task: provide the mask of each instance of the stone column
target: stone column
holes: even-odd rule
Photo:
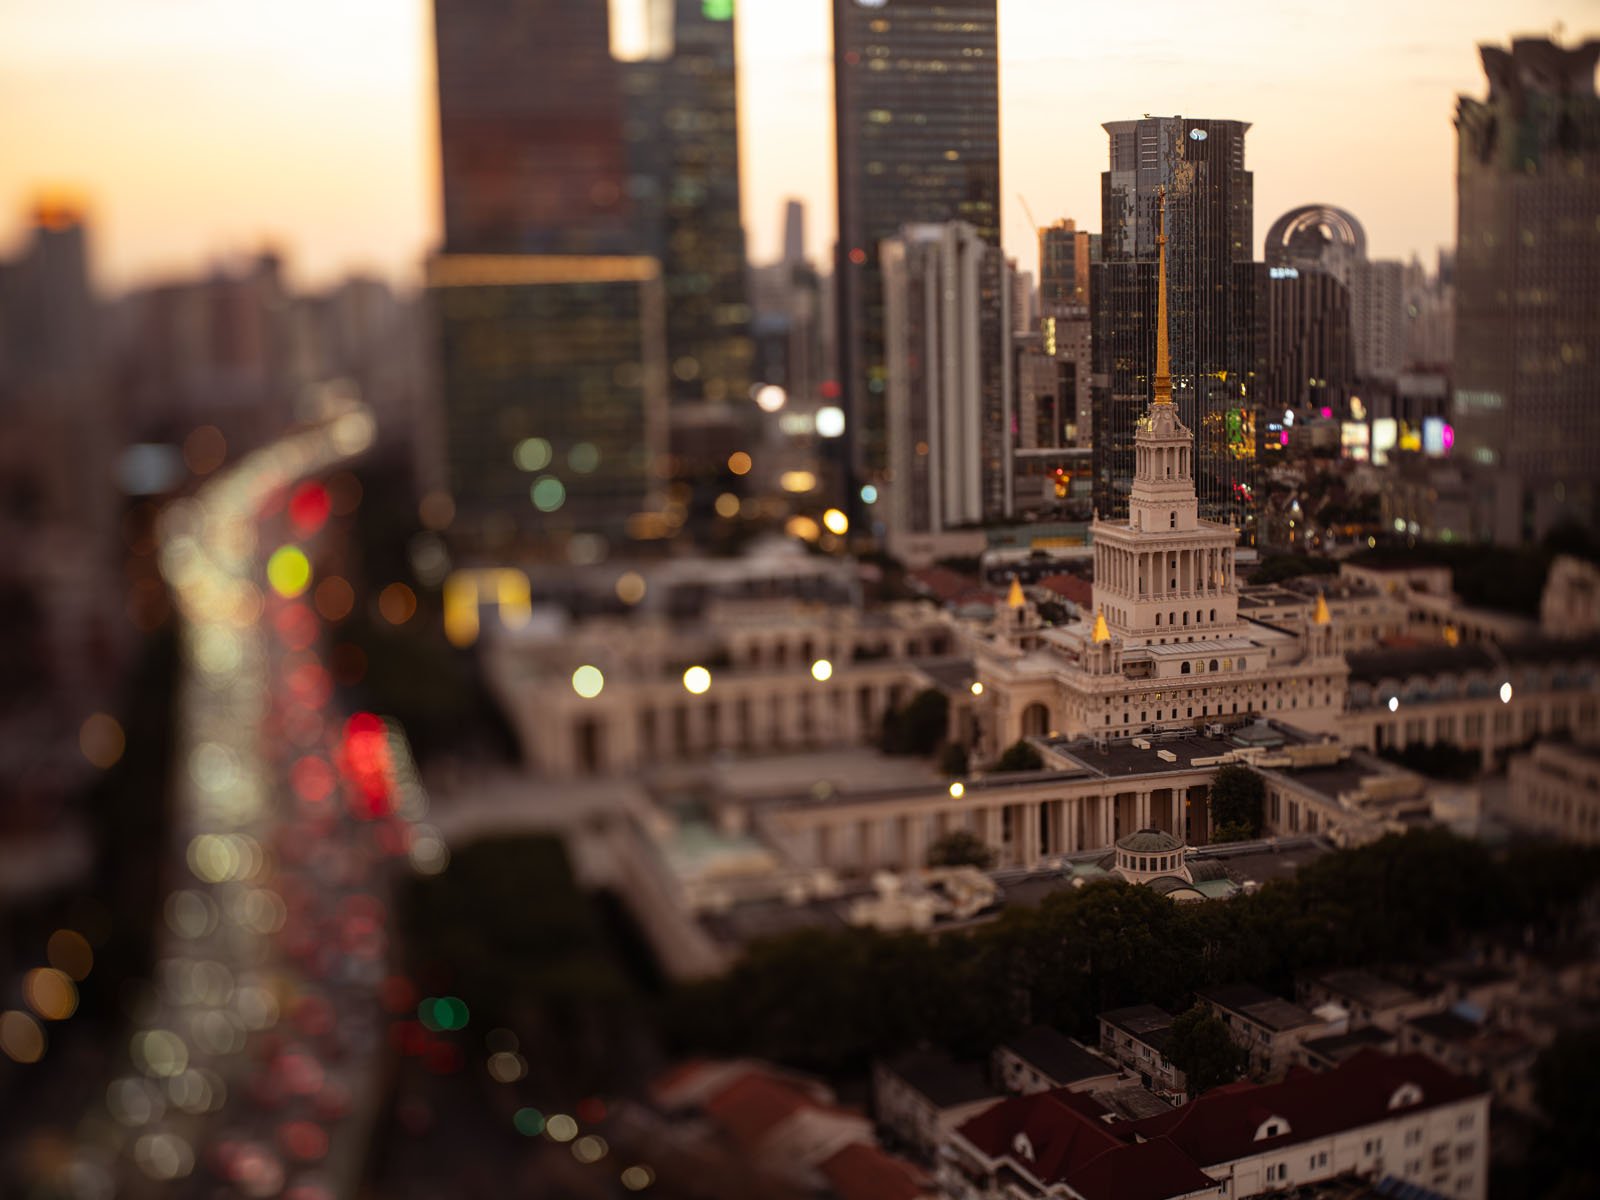
[[[881,820],[873,818],[862,820],[861,828],[862,866],[869,870],[875,869],[883,864],[883,830]]]
[[[1137,828],[1141,829],[1149,827],[1151,823],[1151,792],[1140,792],[1136,794],[1135,817],[1135,823]]]
[[[1022,866],[1031,867],[1036,863],[1040,856],[1039,836],[1041,807],[1039,802],[1029,801],[1017,805],[1017,819],[1021,824],[1019,843]]]
[[[901,817],[905,869],[921,869],[926,863],[927,852],[926,819],[924,815],[919,814]]]
[[[995,865],[1004,865],[1004,847],[1002,841],[1002,830],[1001,809],[996,805],[975,810],[975,827],[984,843],[995,852]]]

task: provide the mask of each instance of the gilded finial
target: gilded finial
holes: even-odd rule
[[[1172,405],[1168,323],[1165,216],[1165,187],[1159,189],[1158,276],[1158,300],[1156,366],[1155,370],[1153,404],[1162,405]]]
[[[1325,597],[1325,593],[1319,590],[1313,620],[1316,625],[1328,625],[1331,621],[1331,615]]]
[[[1022,587],[1018,578],[1013,576],[1007,598],[1008,608],[1017,609],[1025,607],[1026,601]]]
[[[1092,642],[1097,643],[1102,643],[1110,640],[1110,634],[1104,614],[1103,606],[1097,612],[1092,634]]]

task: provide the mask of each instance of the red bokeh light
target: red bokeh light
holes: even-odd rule
[[[289,501],[288,509],[290,521],[302,536],[313,534],[324,525],[331,511],[331,500],[327,489],[319,482],[306,482],[296,489]]]

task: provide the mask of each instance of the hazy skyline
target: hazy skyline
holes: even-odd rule
[[[93,224],[98,282],[111,288],[197,270],[215,258],[276,245],[300,280],[322,283],[358,268],[413,282],[439,228],[431,0],[287,0],[249,8],[206,0],[0,0],[0,249],[15,246],[31,199],[43,189],[67,189],[85,197]],[[1295,205],[1321,201],[1347,208],[1365,223],[1373,257],[1424,257],[1454,240],[1455,96],[1485,92],[1476,45],[1563,28],[1568,43],[1600,27],[1600,0],[1391,4],[1362,0],[1339,9],[1291,3],[1267,9],[1231,1],[1202,6],[1171,0],[1089,9],[1055,0],[1001,0],[1003,238],[1007,251],[1032,271],[1037,252],[1020,195],[1041,223],[1072,216],[1082,228],[1099,229],[1099,178],[1107,157],[1102,122],[1152,113],[1248,120],[1247,164],[1255,176],[1255,255],[1272,220]],[[834,233],[830,28],[828,0],[744,0],[740,15],[744,212],[752,258],[765,262],[780,253],[783,200],[794,195],[807,202],[809,253],[826,261]]]

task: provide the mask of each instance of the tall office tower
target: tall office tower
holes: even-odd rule
[[[1344,209],[1315,203],[1289,210],[1273,223],[1265,243],[1265,262],[1270,267],[1317,271],[1335,278],[1350,291],[1350,321],[1355,373],[1363,379],[1392,379],[1406,364],[1406,335],[1407,319],[1403,264],[1392,260],[1369,260],[1365,231],[1358,219]]]
[[[435,25],[446,253],[609,253],[631,249],[623,102],[618,65],[611,56],[607,5],[586,0],[436,0]]]
[[[1011,283],[1011,315],[1012,332],[1025,333],[1034,330],[1039,315],[1036,290],[1032,273],[1017,270],[1015,260],[1008,260],[1008,272]]]
[[[1256,264],[1255,398],[1266,413],[1330,409],[1335,417],[1343,417],[1355,384],[1349,290],[1333,276],[1314,269]]]
[[[845,436],[838,444],[845,470],[860,483],[882,483],[887,460],[883,282],[879,262],[880,243],[908,223],[966,222],[988,246],[1000,245],[997,0],[833,0],[833,14],[839,238],[836,250],[836,269],[839,373],[847,419]]]
[[[640,224],[646,232],[645,248],[660,259],[667,302],[667,336],[672,406],[748,400],[752,355],[745,281],[745,243],[741,221],[734,4],[689,0],[649,0],[662,25],[670,19],[672,52],[660,61],[624,64],[629,138],[633,165],[632,194],[641,198]]]
[[[1091,267],[1095,366],[1094,460],[1096,504],[1103,518],[1125,517],[1134,473],[1134,438],[1149,401],[1155,352],[1157,214],[1163,189],[1166,195],[1173,393],[1182,422],[1195,433],[1195,484],[1203,517],[1248,527],[1260,444],[1250,374],[1253,357],[1252,174],[1244,168],[1245,122],[1164,117],[1108,123],[1110,170],[1102,174],[1102,262]]]
[[[1437,369],[1447,369],[1453,361],[1454,310],[1455,296],[1448,265],[1442,251],[1440,269],[1431,274],[1415,256],[1407,266],[1405,276],[1405,292],[1407,322],[1405,359],[1408,367],[1421,366]]]
[[[973,227],[961,222],[906,226],[898,237],[886,240],[881,247],[886,317],[888,482],[884,484],[890,545],[901,536],[936,532],[1006,516],[1010,507],[1010,317],[1004,256]]]
[[[1071,305],[1086,306],[1090,304],[1091,233],[1077,229],[1073,219],[1064,219],[1038,229],[1040,261],[1040,296],[1042,313],[1048,315],[1056,308]]]
[[[641,255],[648,204],[633,205],[622,70],[611,54],[607,5],[586,0],[439,0],[435,5],[445,218],[444,250],[429,266],[430,297],[440,342],[440,381],[446,430],[442,448],[457,519],[451,533],[465,554],[492,557],[536,547],[556,552],[573,533],[623,536],[633,516],[651,504],[666,451],[666,309],[659,261]]]
[[[1510,49],[1486,45],[1479,47],[1489,87],[1486,99],[1458,98],[1458,238],[1456,265],[1455,407],[1458,429],[1456,452],[1477,462],[1498,465],[1521,477],[1530,494],[1530,533],[1538,534],[1564,511],[1591,522],[1600,521],[1600,412],[1594,383],[1600,364],[1600,135],[1600,100],[1593,85],[1600,39],[1567,49],[1544,39],[1516,39]]]

